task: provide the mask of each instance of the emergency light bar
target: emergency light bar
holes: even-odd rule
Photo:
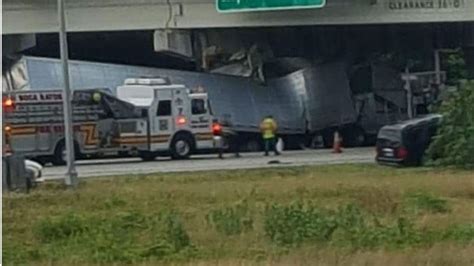
[[[124,85],[166,85],[170,84],[169,80],[165,78],[129,78],[125,80]]]
[[[206,93],[206,91],[202,86],[198,86],[198,87],[190,89],[189,92],[190,93],[196,94],[199,93]]]
[[[14,101],[10,98],[5,97],[3,100],[3,107],[13,107],[14,103]]]

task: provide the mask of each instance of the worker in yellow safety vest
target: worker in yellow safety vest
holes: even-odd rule
[[[274,120],[272,116],[268,116],[263,119],[263,120],[260,125],[260,128],[262,135],[264,143],[265,151],[265,156],[269,156],[269,151],[272,150],[274,151],[275,155],[280,155],[276,147],[276,140],[277,124],[275,120]]]

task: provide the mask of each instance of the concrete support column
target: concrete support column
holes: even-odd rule
[[[174,53],[188,57],[193,57],[193,46],[192,41],[191,30],[155,30],[154,35],[154,47],[155,51],[160,52],[169,52]]]

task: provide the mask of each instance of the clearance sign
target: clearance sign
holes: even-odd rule
[[[223,13],[230,12],[262,11],[279,10],[299,9],[320,8],[324,7],[326,3],[326,0],[216,0],[216,7],[218,11]]]
[[[388,3],[388,8],[391,10],[414,10],[427,9],[425,10],[434,9],[457,9],[462,8],[464,4],[464,0],[390,0]]]

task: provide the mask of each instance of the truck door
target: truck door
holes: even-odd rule
[[[156,104],[156,108],[152,108],[150,115],[150,143],[151,151],[155,151],[166,150],[169,148],[169,141],[174,131],[174,127],[172,109],[172,101],[169,97],[168,99],[159,99]]]

